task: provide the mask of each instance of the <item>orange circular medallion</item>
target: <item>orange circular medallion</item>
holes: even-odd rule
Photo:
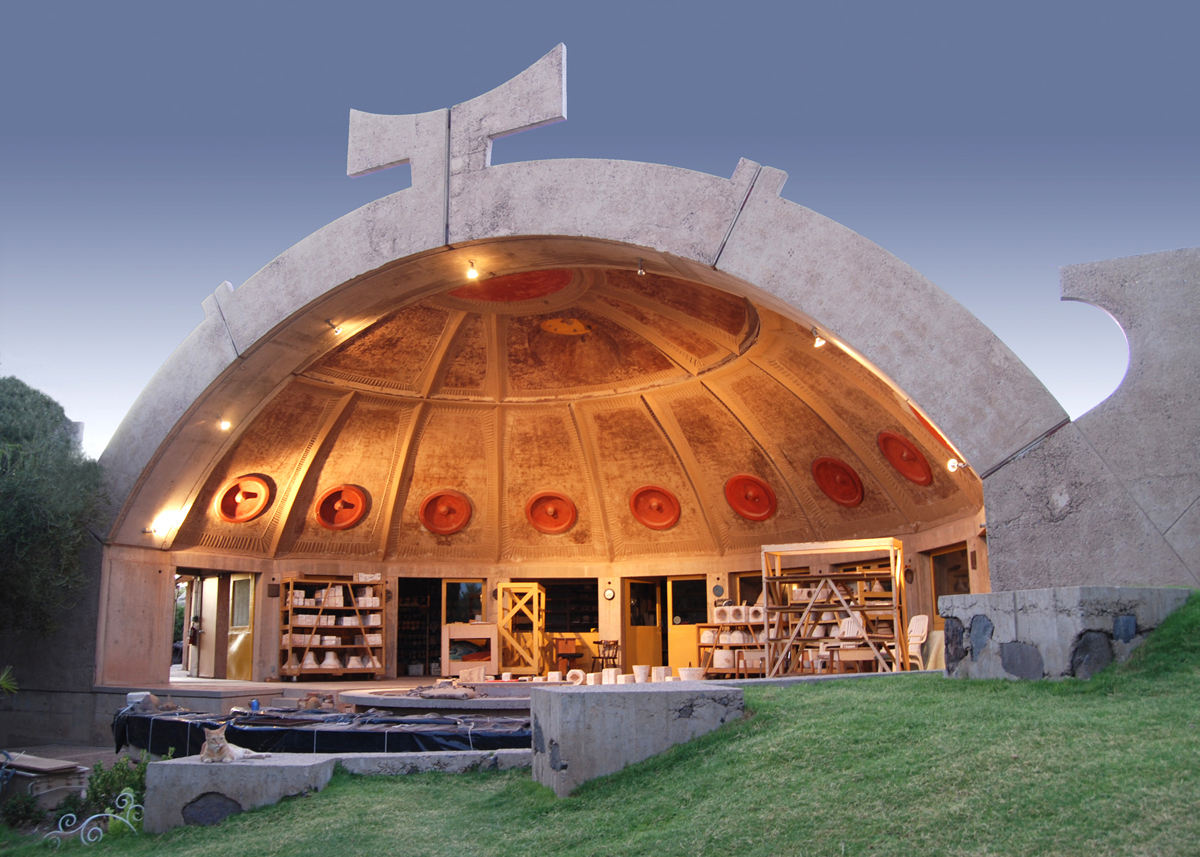
[[[528,521],[538,531],[545,534],[558,534],[569,530],[576,521],[577,511],[573,502],[563,494],[549,491],[535,494],[528,500],[525,511]]]
[[[221,519],[230,523],[244,523],[253,519],[263,512],[271,500],[270,488],[265,480],[259,476],[244,475],[227,483],[216,495],[215,510]]]
[[[906,438],[894,432],[884,431],[879,433],[877,440],[880,450],[895,469],[908,479],[918,485],[925,486],[932,482],[932,471],[926,459],[916,447]]]
[[[350,528],[359,523],[367,512],[367,498],[364,490],[352,485],[338,485],[327,490],[318,499],[315,505],[317,521],[325,528],[332,530],[342,530]]]
[[[443,535],[452,534],[462,529],[470,521],[472,514],[472,506],[466,495],[454,490],[444,489],[430,494],[420,504],[418,513],[421,524],[432,533]]]
[[[726,483],[724,489],[726,500],[736,513],[745,519],[753,521],[763,521],[772,517],[777,511],[777,499],[774,491],[764,480],[749,474],[739,474],[731,477]]]
[[[648,485],[635,490],[630,497],[631,512],[638,521],[650,529],[661,530],[669,529],[678,522],[680,515],[680,503],[672,492],[665,488],[653,485]]]
[[[862,483],[855,471],[843,461],[829,457],[823,457],[815,460],[812,465],[812,474],[817,485],[831,500],[844,507],[851,508],[860,504],[864,495]]]

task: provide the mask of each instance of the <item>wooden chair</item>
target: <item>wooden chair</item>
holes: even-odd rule
[[[598,654],[593,658],[591,672],[598,672],[605,668],[617,668],[619,641],[609,641],[601,640],[597,642],[598,648]]]
[[[555,638],[554,642],[555,648],[556,670],[565,674],[572,669],[575,661],[583,657],[583,653],[576,651],[576,640],[571,638]]]

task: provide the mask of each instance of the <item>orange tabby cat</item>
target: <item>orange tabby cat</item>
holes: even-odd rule
[[[270,754],[254,753],[246,749],[229,743],[225,737],[225,731],[227,723],[216,729],[204,728],[205,736],[205,741],[199,755],[201,762],[207,763],[240,761],[246,759],[257,759],[268,758]]]

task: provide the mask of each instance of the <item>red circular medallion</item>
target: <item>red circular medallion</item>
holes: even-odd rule
[[[258,476],[244,475],[227,483],[216,495],[215,510],[221,519],[230,523],[243,523],[252,520],[264,511],[271,499],[270,489],[266,481]]]
[[[630,508],[635,518],[646,527],[657,530],[669,529],[678,522],[680,515],[680,503],[672,492],[660,486],[648,485],[635,490],[630,497]]]
[[[565,288],[572,281],[573,273],[570,269],[552,269],[499,276],[481,280],[456,288],[448,293],[453,297],[468,300],[495,302],[510,302],[530,300],[548,296]]]
[[[321,526],[331,530],[342,530],[350,528],[359,523],[367,512],[367,498],[364,490],[354,485],[338,485],[327,490],[318,499],[315,505],[317,519]]]
[[[925,486],[932,482],[932,471],[927,461],[920,451],[906,438],[894,432],[884,431],[877,436],[878,446],[883,454],[896,470],[908,479],[918,485]]]
[[[525,513],[530,524],[538,531],[545,534],[559,534],[568,530],[576,523],[577,512],[574,503],[563,494],[556,492],[541,492],[532,496],[527,503]]]
[[[861,503],[864,495],[862,483],[855,471],[843,461],[829,457],[823,457],[815,460],[812,465],[813,478],[820,489],[832,500],[842,506],[852,508]]]
[[[726,483],[724,490],[727,502],[741,517],[753,521],[763,521],[772,517],[777,511],[777,499],[774,491],[764,480],[749,474],[739,474],[731,477]]]
[[[431,532],[442,535],[452,534],[462,529],[470,521],[472,514],[472,506],[466,495],[454,490],[444,489],[430,494],[421,502],[418,513],[420,521],[425,528]]]

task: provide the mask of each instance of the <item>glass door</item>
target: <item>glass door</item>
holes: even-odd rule
[[[667,628],[668,640],[668,665],[674,668],[699,665],[698,650],[699,639],[697,625],[708,621],[707,596],[707,579],[703,577],[687,577],[683,578],[669,578],[667,584],[667,613],[670,623]]]

